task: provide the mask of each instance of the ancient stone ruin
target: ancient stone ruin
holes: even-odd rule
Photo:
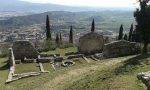
[[[147,90],[150,90],[150,71],[148,72],[143,72],[138,74],[137,77],[137,78],[143,82],[147,87]]]
[[[124,40],[119,40],[121,41],[117,41],[110,43],[104,45],[104,52],[103,50],[104,57],[109,58],[117,57],[131,55],[136,54],[140,52],[140,47],[137,43],[133,42],[126,41]]]
[[[91,32],[81,37],[80,38],[79,40],[78,51],[83,54],[90,54],[99,53],[103,51],[103,50],[104,43],[103,36],[95,32]]]
[[[17,41],[15,42],[14,42],[12,47],[15,59],[16,60],[24,60],[24,58],[31,59],[37,58],[38,57],[38,53],[32,44],[33,43],[31,43],[28,41]]]

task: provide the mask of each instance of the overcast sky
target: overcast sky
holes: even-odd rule
[[[58,4],[63,5],[78,6],[85,6],[100,7],[135,7],[137,4],[137,0],[23,0],[21,1],[26,1],[36,3],[47,3]]]

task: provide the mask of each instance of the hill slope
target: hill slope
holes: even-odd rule
[[[76,65],[71,67],[65,68],[60,68],[55,71],[54,70],[50,68],[50,64],[43,64],[45,69],[50,71],[50,73],[42,74],[40,76],[27,78],[19,80],[9,84],[5,85],[4,83],[8,74],[8,66],[6,63],[7,59],[5,58],[1,58],[0,61],[0,76],[1,74],[0,83],[0,89],[3,90],[26,90],[30,89],[35,90],[145,90],[145,86],[136,78],[136,76],[139,72],[148,71],[150,70],[150,54],[146,54],[148,55],[138,55],[123,57],[111,59],[103,60],[98,62],[94,61],[92,61],[89,63],[86,62],[82,59],[76,61]],[[16,66],[17,72],[25,72],[35,70],[35,64],[22,64],[18,66]],[[76,49],[74,48],[70,48],[66,49],[58,49],[55,51],[50,51],[45,53],[57,53],[61,52],[62,55],[64,55],[64,51],[65,52],[69,50],[72,51],[76,51]]]

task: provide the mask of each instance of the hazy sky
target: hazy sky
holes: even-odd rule
[[[35,3],[50,3],[63,5],[78,6],[87,6],[102,7],[135,7],[137,3],[136,1],[138,0],[21,0],[23,1],[27,1]]]

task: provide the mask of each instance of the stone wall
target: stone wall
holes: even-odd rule
[[[38,57],[38,53],[34,47],[31,42],[27,41],[18,41],[14,42],[12,47],[13,49],[15,60],[23,60],[25,57],[29,59],[36,58]]]
[[[140,47],[137,43],[133,42],[126,41],[124,40],[119,40],[121,41],[117,41],[110,43],[104,45],[104,53],[103,51],[104,57],[109,58],[117,57],[122,56],[131,55],[136,54],[140,52]]]
[[[8,57],[10,64],[10,66],[15,66],[15,61],[14,54],[12,48],[9,48],[9,53]]]
[[[83,54],[92,54],[102,52],[104,44],[103,36],[99,34],[98,34],[95,32],[91,32],[83,36],[79,39],[79,42],[78,51]]]

